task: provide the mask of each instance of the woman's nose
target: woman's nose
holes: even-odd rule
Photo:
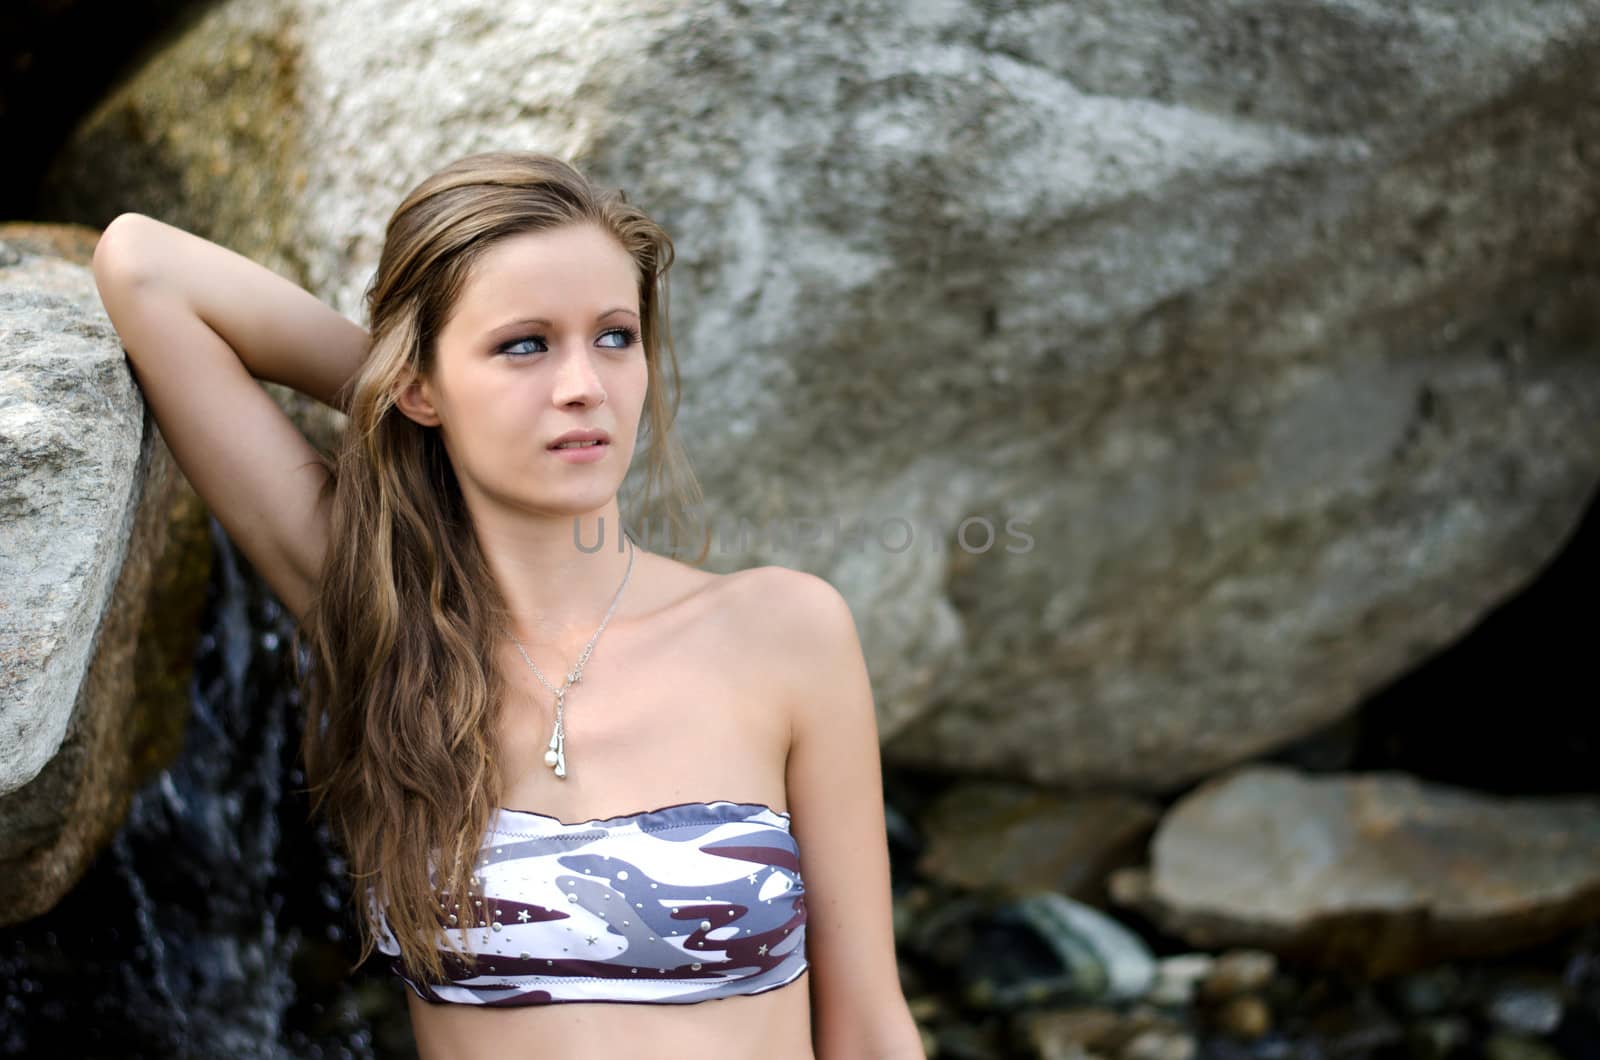
[[[553,399],[559,405],[569,405],[575,402],[597,404],[604,400],[605,392],[591,354],[586,350],[581,349],[571,352],[563,352],[558,363]]]

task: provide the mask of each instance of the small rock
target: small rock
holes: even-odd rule
[[[1251,993],[1234,997],[1223,1003],[1214,1014],[1215,1025],[1225,1033],[1236,1038],[1249,1039],[1260,1038],[1270,1030],[1272,1025],[1271,1007],[1260,997]]]
[[[1562,1060],[1561,1055],[1541,1042],[1516,1035],[1500,1032],[1491,1035],[1484,1044],[1484,1055],[1487,1060]]]
[[[1211,972],[1200,985],[1199,994],[1202,1000],[1215,1003],[1242,994],[1265,990],[1277,973],[1277,958],[1265,950],[1231,950],[1217,958]]]
[[[1193,1037],[1183,1032],[1152,1028],[1141,1032],[1125,1043],[1118,1055],[1120,1060],[1193,1060],[1197,1053],[1197,1043]]]
[[[1160,1030],[1166,1032],[1179,1032],[1185,1030],[1185,1025],[1168,1012],[1153,1005],[1143,1002],[1137,1002],[1122,1011],[1123,1041],[1147,1030]]]
[[[1154,979],[1155,962],[1141,938],[1103,912],[1057,893],[1040,891],[1001,905],[979,930],[976,943],[959,965],[966,979],[964,997],[973,1007],[1004,1010],[1065,1000],[1085,1002],[1130,1000],[1144,996]]]
[[[1106,883],[1108,896],[1113,904],[1136,909],[1154,908],[1156,904],[1151,873],[1148,868],[1141,866],[1130,866],[1114,870],[1108,877]]]
[[[1123,1016],[1113,1009],[1099,1006],[1083,1006],[1074,1008],[1031,1011],[1020,1018],[1020,1037],[1044,1060],[1085,1056],[1090,1050],[1108,1048],[1125,1035]]]
[[[1515,981],[1495,987],[1484,1006],[1484,1015],[1492,1022],[1506,1031],[1531,1036],[1549,1035],[1560,1024],[1564,1010],[1564,1000],[1558,985],[1531,981]]]
[[[1197,952],[1171,956],[1158,960],[1154,980],[1144,999],[1153,1004],[1171,1007],[1183,1007],[1192,1004],[1199,986],[1212,972],[1216,959],[1208,953]]]

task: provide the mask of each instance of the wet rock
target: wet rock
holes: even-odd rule
[[[1188,1006],[1195,1000],[1199,986],[1212,973],[1216,959],[1207,953],[1191,953],[1170,956],[1158,959],[1154,981],[1144,999],[1153,1004],[1174,1007]]]
[[[1493,987],[1483,1007],[1485,1017],[1495,1025],[1510,1033],[1535,1037],[1551,1034],[1561,1022],[1565,1006],[1564,990],[1559,980],[1540,981],[1524,977],[1520,979],[1501,983]]]
[[[1191,1035],[1182,1032],[1150,1028],[1135,1035],[1117,1053],[1119,1060],[1193,1060],[1197,1053],[1197,1042]]]
[[[1112,893],[1198,947],[1249,946],[1381,977],[1457,957],[1504,952],[1538,942],[1600,916],[1600,799],[1585,797],[1510,798],[1481,795],[1392,773],[1308,777],[1280,767],[1244,767],[1207,782],[1179,801],[1162,821],[1152,842],[1149,872],[1120,872],[1112,879]]]
[[[1114,869],[1143,858],[1145,842],[1160,816],[1157,807],[1146,800],[1116,795],[1066,796],[1027,786],[986,782],[958,783],[938,797],[921,818],[929,844],[917,868],[928,876],[953,886],[1017,894],[1051,889],[1085,902],[1104,900],[1103,879]]]
[[[1225,1001],[1212,1013],[1214,1025],[1223,1032],[1237,1038],[1253,1039],[1261,1037],[1270,1031],[1273,1023],[1271,1010],[1265,1000],[1258,996],[1246,994],[1232,997]]]
[[[966,1003],[982,1009],[1010,1009],[1059,1001],[1105,1001],[1126,1000],[1143,997],[1154,977],[1154,961],[1142,939],[1096,909],[1052,892],[1040,892],[1000,904],[980,925],[973,948],[961,963]]]
[[[1266,989],[1277,972],[1277,958],[1271,953],[1255,950],[1233,950],[1223,954],[1216,959],[1209,974],[1199,988],[1202,1001],[1213,1002],[1224,1001],[1237,995]]]
[[[124,820],[134,790],[178,753],[188,712],[187,681],[210,562],[205,511],[181,477],[144,406],[115,333],[104,314],[87,262],[99,233],[76,226],[0,225],[0,468],[0,684],[0,925],[44,913],[74,885]]]

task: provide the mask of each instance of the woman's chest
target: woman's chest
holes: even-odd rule
[[[555,722],[555,696],[516,652],[506,661],[507,695],[499,718],[497,751],[503,786],[502,805],[546,813],[563,820],[582,820],[688,801],[737,800],[785,806],[783,781],[790,727],[785,692],[773,675],[778,671],[758,626],[715,611],[629,629],[609,644],[599,640],[576,683],[565,685],[573,661],[546,649],[545,681],[561,689],[566,777],[558,779],[545,761]]]

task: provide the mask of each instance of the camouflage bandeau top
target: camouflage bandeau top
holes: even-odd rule
[[[458,947],[472,951],[466,961],[439,945],[447,975],[444,981],[420,981],[407,975],[389,926],[368,894],[378,928],[378,950],[390,956],[390,969],[425,1002],[504,1006],[578,1002],[688,1003],[763,992],[794,982],[805,970],[805,894],[789,814],[755,802],[686,802],[652,810],[571,824],[539,813],[499,808],[481,850],[470,914],[446,894],[440,902],[441,931],[451,931]]]

